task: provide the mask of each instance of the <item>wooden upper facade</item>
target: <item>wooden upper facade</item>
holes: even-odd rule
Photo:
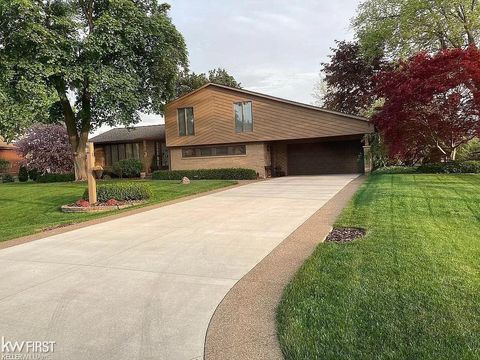
[[[165,124],[166,144],[169,147],[238,143],[316,138],[366,134],[373,132],[373,126],[364,118],[343,114],[250,91],[213,84],[208,84],[166,105]],[[253,121],[253,131],[237,132],[235,117],[235,103],[251,102]],[[194,135],[179,135],[179,128],[178,109],[193,108],[194,130]]]

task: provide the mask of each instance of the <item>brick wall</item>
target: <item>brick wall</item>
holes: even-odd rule
[[[171,148],[170,150],[171,170],[213,169],[211,168],[246,168],[253,169],[258,173],[260,177],[265,177],[265,167],[269,162],[269,156],[267,153],[267,148],[265,143],[250,143],[246,145],[246,155],[234,156],[216,156],[204,157],[182,158],[182,148]]]
[[[0,149],[0,159],[2,159],[6,160],[10,162],[10,166],[5,172],[13,175],[17,175],[21,164],[24,159],[14,148],[10,148],[8,149]]]
[[[273,147],[273,166],[276,168],[280,168],[279,170],[285,174],[286,175],[288,175],[288,165],[287,144],[285,143],[276,143],[272,145]]]

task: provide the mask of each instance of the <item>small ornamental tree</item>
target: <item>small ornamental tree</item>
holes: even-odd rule
[[[459,146],[469,141],[480,134],[480,51],[474,46],[467,49],[455,49],[445,50],[435,55],[421,53],[400,64],[396,70],[382,73],[378,79],[377,94],[386,98],[382,109],[373,116],[373,122],[383,136],[391,157],[398,157],[404,160],[425,156],[433,151],[439,151],[444,157],[454,160]]]
[[[28,169],[36,169],[42,173],[70,173],[74,171],[73,162],[73,156],[70,145],[67,131],[65,127],[61,125],[47,125],[39,124],[30,128],[22,139],[16,143],[18,150],[26,159],[26,164]]]

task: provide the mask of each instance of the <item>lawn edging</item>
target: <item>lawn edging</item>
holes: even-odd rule
[[[6,248],[37,240],[56,235],[61,234],[89,226],[106,222],[120,218],[152,210],[177,203],[212,194],[245,185],[256,181],[258,180],[245,180],[243,181],[237,180],[238,183],[216,189],[185,196],[175,199],[149,205],[140,205],[132,209],[123,210],[120,212],[94,219],[66,225],[29,235],[3,241],[0,242],[0,250]]]
[[[276,324],[276,309],[282,297],[283,290],[304,262],[312,253],[318,244],[322,242],[331,230],[336,219],[365,180],[367,176],[360,176],[349,183],[333,197],[321,208],[291,234],[267,256],[233,286],[216,309],[210,321],[205,339],[204,356],[206,360],[219,360],[227,358],[244,359],[282,359],[283,357],[277,337]]]

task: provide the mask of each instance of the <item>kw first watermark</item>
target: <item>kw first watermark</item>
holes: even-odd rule
[[[54,352],[56,343],[55,341],[39,341],[35,340],[19,341],[15,341],[9,340],[2,336],[0,346],[1,360],[49,360]]]

